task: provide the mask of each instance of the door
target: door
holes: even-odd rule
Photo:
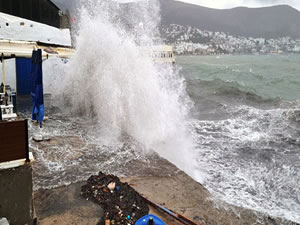
[[[16,60],[16,64],[17,82],[17,95],[30,95],[31,91],[32,81],[31,76],[31,72],[32,62],[31,58],[17,58]]]

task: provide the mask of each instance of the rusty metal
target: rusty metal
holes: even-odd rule
[[[144,200],[150,205],[159,210],[166,213],[183,224],[188,225],[200,225],[181,215],[159,204],[155,203],[147,198],[143,195],[141,195]]]

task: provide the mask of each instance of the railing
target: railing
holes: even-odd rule
[[[30,161],[29,157],[29,153],[28,130],[28,124],[27,120],[17,120],[19,121],[5,122],[0,122],[0,163],[23,159],[26,159],[26,163]]]

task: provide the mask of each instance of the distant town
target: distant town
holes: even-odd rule
[[[272,54],[295,53],[300,53],[300,39],[296,40],[289,37],[284,37],[276,39],[255,38],[232,35],[228,33],[220,32],[215,32],[199,29],[194,27],[171,24],[172,25],[162,27],[161,32],[165,42],[174,46],[174,52],[177,54],[208,55],[223,54]]]

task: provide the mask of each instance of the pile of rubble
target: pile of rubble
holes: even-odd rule
[[[101,172],[98,173],[100,174],[91,176],[87,181],[86,185],[82,186],[81,191],[81,195],[88,200],[90,200],[97,204],[101,205],[104,211],[104,220],[110,220],[110,224],[134,224],[140,218],[148,214],[149,208],[147,204],[141,196],[131,187],[126,183],[120,182],[119,178],[113,175],[107,175]]]

